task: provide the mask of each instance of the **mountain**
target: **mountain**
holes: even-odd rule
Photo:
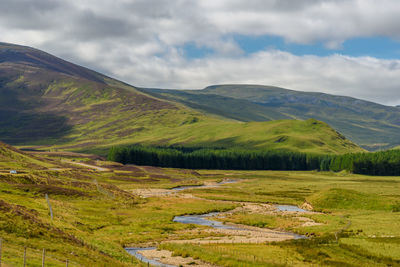
[[[290,120],[263,122],[242,122],[235,120],[208,115],[180,103],[153,96],[139,89],[80,66],[68,62],[41,51],[29,47],[0,43],[0,141],[23,146],[39,145],[48,149],[61,149],[87,151],[96,149],[103,152],[111,146],[139,143],[151,145],[172,145],[229,147],[236,146],[251,148],[285,149],[323,153],[342,153],[362,150],[324,123],[313,120],[302,121]]]
[[[306,119],[313,118],[329,124],[349,139],[367,149],[373,150],[392,147],[400,144],[400,109],[396,107],[391,107],[349,97],[332,95],[321,93],[294,91],[277,87],[256,85],[214,85],[201,90],[176,90],[142,89],[143,92],[150,93],[155,96],[173,101],[177,101],[195,109],[208,113],[240,121],[259,121],[287,119]]]

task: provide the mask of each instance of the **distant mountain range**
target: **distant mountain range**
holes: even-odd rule
[[[244,147],[250,149],[281,149],[320,153],[340,153],[362,151],[358,146],[348,140],[326,124],[315,120],[285,120],[260,122],[265,120],[294,118],[283,113],[280,108],[258,104],[251,100],[224,96],[223,90],[218,96],[216,87],[197,92],[178,92],[168,91],[168,96],[152,90],[142,90],[33,48],[4,43],[0,43],[0,140],[19,146],[40,146],[45,149],[58,149],[105,152],[110,146],[132,144],[216,147]]]
[[[149,93],[157,97],[179,102],[185,105],[204,112],[240,121],[264,121],[286,119],[306,119],[313,118],[327,123],[354,142],[369,150],[390,148],[400,144],[400,108],[381,105],[379,104],[349,97],[310,92],[303,92],[285,89],[277,87],[256,85],[218,85],[210,86],[202,90],[176,90],[142,89],[143,92]]]

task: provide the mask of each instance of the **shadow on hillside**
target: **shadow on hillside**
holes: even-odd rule
[[[50,144],[66,135],[70,131],[72,127],[67,124],[67,119],[64,117],[47,113],[33,113],[29,114],[24,112],[20,112],[0,110],[0,140],[7,143],[15,145],[27,143],[31,144],[48,142]]]
[[[20,144],[53,143],[64,136],[73,128],[67,124],[67,118],[57,114],[46,112],[39,112],[34,110],[41,105],[40,101],[35,101],[35,97],[20,99],[17,88],[8,88],[0,83],[0,140],[7,143],[15,145]]]

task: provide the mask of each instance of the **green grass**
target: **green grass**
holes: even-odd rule
[[[268,244],[264,245],[250,244],[210,244],[206,245],[176,244],[162,244],[160,248],[174,251],[174,255],[185,257],[186,256],[190,256],[196,259],[201,259],[207,262],[211,262],[220,266],[230,266],[234,267],[245,266],[287,266],[287,264],[294,266],[305,266],[304,259],[301,255],[286,248],[275,245]]]
[[[284,229],[292,229],[302,224],[301,222],[290,216],[282,216],[262,214],[254,214],[238,213],[223,219],[223,221],[228,222],[253,226],[262,228],[279,229],[277,228]]]
[[[369,210],[390,210],[391,206],[387,200],[383,199],[379,195],[363,193],[354,190],[344,189],[332,188],[327,190],[321,191],[313,195],[307,199],[316,209],[346,209]]]

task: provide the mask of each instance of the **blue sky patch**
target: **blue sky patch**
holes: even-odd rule
[[[214,54],[214,51],[211,49],[203,46],[199,46],[194,43],[191,42],[184,45],[182,48],[184,52],[186,57],[191,59],[204,58],[213,54]]]
[[[256,53],[256,52],[273,49],[289,52],[295,55],[301,56],[305,55],[326,56],[334,54],[340,54],[357,57],[362,56],[369,56],[384,59],[400,59],[400,42],[394,40],[386,37],[373,37],[353,38],[345,41],[339,49],[329,49],[321,42],[310,44],[298,44],[286,42],[282,37],[269,35],[259,36],[254,36],[236,35],[231,37],[246,54]],[[190,59],[203,58],[214,54],[214,51],[210,48],[202,46],[200,47],[193,43],[188,43],[182,47],[186,57]]]

